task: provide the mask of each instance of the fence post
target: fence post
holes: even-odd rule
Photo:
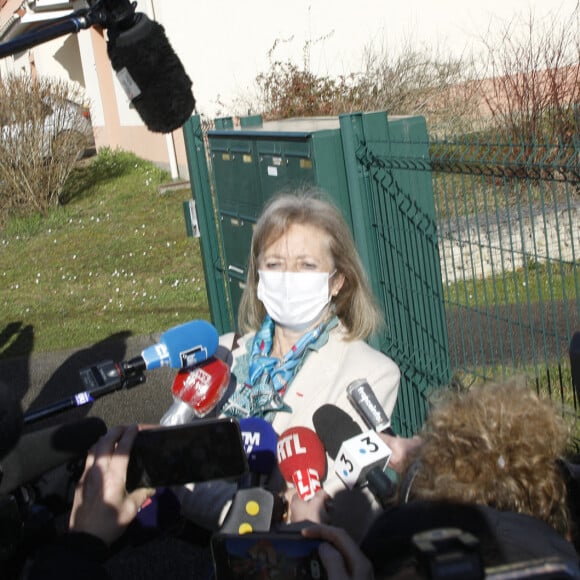
[[[231,306],[225,309],[223,305],[229,305],[224,276],[215,276],[216,270],[224,272],[223,262],[220,252],[220,246],[217,221],[212,202],[213,196],[207,162],[200,116],[195,114],[186,122],[183,127],[191,186],[192,196],[196,206],[200,232],[200,246],[209,306],[213,324],[220,334],[233,330],[235,326]]]
[[[428,411],[427,393],[432,389],[450,383],[450,365],[431,177],[428,165],[428,138],[424,119],[419,117],[388,118],[386,112],[341,115],[340,123],[355,241],[375,293],[384,312],[387,323],[386,331],[379,339],[379,348],[397,362],[402,374],[400,391],[392,422],[399,434],[409,435],[419,431]]]

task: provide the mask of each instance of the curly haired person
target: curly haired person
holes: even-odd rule
[[[570,450],[571,433],[560,409],[552,402],[542,398],[519,378],[501,383],[487,383],[462,392],[444,391],[433,402],[433,407],[418,437],[401,441],[403,469],[398,504],[378,517],[360,546],[379,576],[418,565],[411,540],[415,534],[442,528],[456,528],[472,534],[479,542],[483,565],[488,567],[554,557],[562,558],[577,570],[579,560],[574,544],[577,539],[573,498],[575,482],[571,480],[566,457]]]
[[[488,384],[458,393],[445,393],[440,404],[434,406],[421,434],[422,443],[412,469],[412,480],[406,493],[407,499],[447,500],[488,505],[499,510],[527,514],[544,520],[565,536],[570,532],[570,516],[567,501],[567,488],[559,461],[566,454],[570,439],[569,427],[552,402],[541,398],[530,388],[519,382],[511,381],[503,384]]]

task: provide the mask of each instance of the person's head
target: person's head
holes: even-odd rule
[[[338,209],[318,190],[312,189],[277,195],[266,205],[254,229],[248,265],[247,282],[241,299],[238,317],[239,326],[242,331],[251,331],[261,327],[267,310],[258,296],[259,271],[308,272],[306,271],[324,272],[328,275],[329,311],[333,310],[346,328],[350,339],[367,338],[380,328],[382,317],[370,289],[349,228]]]
[[[486,384],[458,393],[448,393],[434,406],[420,434],[424,442],[411,469],[417,468],[407,495],[409,499],[443,500],[487,505],[503,511],[511,511],[531,515],[546,521],[563,535],[570,531],[566,484],[559,462],[566,452],[569,442],[569,430],[561,414],[550,401],[541,398],[521,380],[514,380],[501,384]]]

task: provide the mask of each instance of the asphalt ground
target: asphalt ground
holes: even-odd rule
[[[0,377],[5,384],[17,391],[24,413],[48,410],[55,403],[69,398],[86,390],[80,375],[81,369],[107,361],[121,362],[139,355],[143,349],[159,341],[160,335],[153,334],[142,336],[114,338],[93,345],[70,350],[34,354],[0,360]],[[144,382],[130,388],[119,388],[96,399],[93,403],[59,412],[25,425],[25,432],[61,423],[79,420],[85,417],[100,417],[109,427],[120,424],[141,423],[157,423],[173,401],[171,391],[176,370],[166,367],[143,372]]]

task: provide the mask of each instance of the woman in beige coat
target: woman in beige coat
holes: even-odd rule
[[[387,414],[391,414],[395,405],[400,379],[399,367],[389,357],[368,345],[366,340],[381,328],[382,317],[370,290],[348,226],[338,210],[315,190],[293,194],[280,195],[267,204],[255,227],[248,267],[248,275],[238,314],[239,326],[245,334],[238,339],[231,335],[221,336],[220,344],[231,350],[232,378],[236,384],[235,391],[221,408],[221,416],[260,417],[270,422],[278,435],[291,426],[313,428],[312,414],[324,404],[332,404],[349,413],[363,431],[367,429],[348,401],[346,390],[351,381],[362,378],[368,382]],[[230,485],[219,482],[180,488],[183,512],[197,523],[215,530],[227,515],[228,502],[235,490]],[[333,459],[327,456],[327,475],[318,498],[306,502],[297,498],[291,487],[287,490],[291,507],[289,520],[332,518],[333,509],[329,500],[346,489],[334,472]],[[368,509],[348,516],[354,535],[358,536],[370,520],[378,505],[370,493],[363,492]],[[342,492],[354,506],[354,497]]]

